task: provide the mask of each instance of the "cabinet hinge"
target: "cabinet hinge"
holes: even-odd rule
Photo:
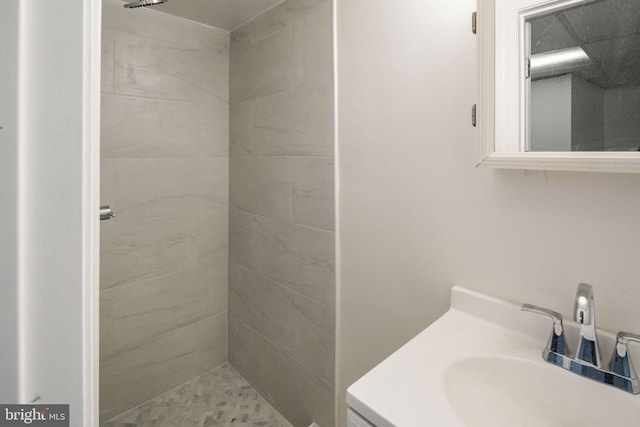
[[[531,76],[531,59],[532,58],[528,57],[526,58],[525,59],[525,78],[530,78]]]
[[[472,124],[475,128],[477,124],[476,117],[476,111],[477,109],[476,104],[473,104],[472,109],[472,116],[471,114]]]
[[[472,30],[473,34],[477,34],[477,12],[473,12],[472,15]]]

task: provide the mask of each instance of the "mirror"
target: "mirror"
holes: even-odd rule
[[[532,169],[640,172],[640,0],[478,0],[478,53],[479,93],[478,118],[479,135],[478,166]]]
[[[525,18],[526,50],[528,83],[530,87],[528,103],[529,137],[526,151],[640,151],[640,0],[602,0],[563,7]]]

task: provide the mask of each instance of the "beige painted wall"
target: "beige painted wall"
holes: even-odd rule
[[[229,33],[149,9],[124,9],[120,1],[104,0],[103,5],[101,202],[112,206],[118,217],[101,224],[101,419],[108,419],[170,389],[227,360],[228,157],[228,99]]]
[[[640,262],[640,175],[511,171],[474,168],[475,132],[470,125],[469,108],[475,101],[475,39],[470,28],[470,16],[476,4],[473,0],[448,1],[432,0],[351,0],[338,2],[339,199],[338,348],[339,401],[342,406],[345,388],[446,311],[451,285],[457,284],[498,296],[549,307],[570,316],[577,282],[586,281],[595,286],[599,326],[611,330],[640,330]]]
[[[322,427],[334,425],[335,295],[334,243],[334,158],[332,35],[332,8],[329,0],[288,0],[234,31],[231,36],[230,115],[230,210],[229,331],[230,361],[293,425],[306,427],[315,421]]]

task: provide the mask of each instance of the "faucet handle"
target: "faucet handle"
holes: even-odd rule
[[[637,378],[637,374],[634,368],[633,364],[628,355],[628,343],[631,341],[640,343],[640,335],[627,332],[619,332],[617,335],[616,345],[610,362],[610,371],[626,378],[633,379]]]
[[[561,314],[557,312],[541,307],[529,304],[523,304],[520,310],[548,316],[553,320],[553,329],[548,341],[547,346],[545,349],[545,353],[550,352],[564,356],[569,356],[570,352],[564,333],[563,322],[563,318]],[[546,353],[545,359],[549,360],[551,358],[555,358],[551,355]]]

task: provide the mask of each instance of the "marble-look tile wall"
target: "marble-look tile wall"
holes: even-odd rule
[[[101,225],[101,371],[100,410],[103,421],[168,390],[227,360],[229,141],[228,131],[229,33],[148,9],[124,9],[118,0],[103,0],[102,102],[102,203],[111,205],[118,217]]]
[[[230,115],[229,338],[230,362],[296,426],[308,426],[314,421],[323,427],[334,425],[335,282],[334,261],[334,181],[332,26],[332,5],[330,0],[287,0],[231,33]]]

